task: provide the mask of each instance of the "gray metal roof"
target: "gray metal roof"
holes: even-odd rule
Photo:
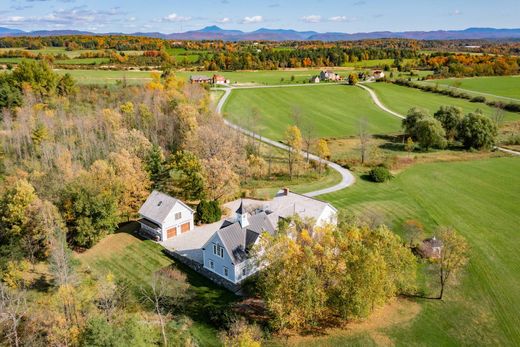
[[[181,202],[180,201],[168,195],[155,190],[154,190],[147,199],[140,209],[139,214],[146,218],[158,223],[162,224],[177,202]],[[182,205],[186,206],[185,204]]]
[[[255,243],[262,232],[267,232],[274,235],[275,228],[265,212],[260,213],[248,216],[249,225],[244,228],[243,229],[238,221],[230,225],[224,227],[217,232],[224,246],[232,257],[235,264],[237,264],[247,259],[249,250]]]

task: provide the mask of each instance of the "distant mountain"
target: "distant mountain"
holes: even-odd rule
[[[24,33],[24,31],[17,29],[13,29],[2,27],[0,27],[0,35],[18,34]]]
[[[179,40],[213,40],[236,41],[298,41],[305,40],[328,41],[348,41],[368,39],[399,38],[422,40],[450,40],[473,39],[520,39],[520,29],[470,28],[463,30],[412,31],[402,32],[394,32],[386,31],[359,33],[350,33],[334,32],[320,33],[312,31],[299,31],[288,29],[275,29],[261,28],[252,32],[245,32],[238,30],[228,30],[215,26],[208,26],[202,29],[178,33],[165,34],[158,32],[138,32],[130,34],[114,33],[94,33],[86,31],[70,30],[46,30],[26,32],[16,29],[0,28],[0,36],[48,36],[71,35],[130,35]]]

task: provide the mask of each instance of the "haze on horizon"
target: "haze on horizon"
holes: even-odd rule
[[[164,33],[181,32],[200,29],[206,26],[215,25],[225,29],[236,29],[244,31],[253,31],[261,27],[291,29],[303,31],[332,32],[412,31],[449,30],[458,30],[471,27],[520,28],[518,17],[520,10],[520,1],[511,0],[495,1],[474,0],[470,2],[459,0],[418,1],[350,0],[287,1],[275,0],[251,0],[246,2],[239,0],[193,0],[189,2],[150,0],[145,3],[134,0],[0,0],[0,26],[28,31],[37,30],[86,30],[96,32],[160,32]]]

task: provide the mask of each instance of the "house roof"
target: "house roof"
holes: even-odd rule
[[[237,264],[247,259],[250,247],[254,245],[262,232],[267,232],[274,235],[275,228],[265,212],[247,216],[249,224],[245,227],[243,229],[238,221],[234,223],[226,226],[217,231],[219,237],[235,264]]]
[[[139,211],[140,215],[157,223],[163,223],[175,205],[178,203],[182,204],[183,206],[191,212],[193,212],[193,210],[181,201],[166,194],[155,190],[154,189],[145,202],[141,207]]]
[[[338,211],[335,207],[328,203],[314,198],[291,192],[285,194],[284,190],[280,190],[276,195],[270,206],[270,210],[274,212],[279,217],[285,218],[297,214],[303,218],[312,218],[316,220],[321,216],[326,207],[329,207],[335,211]]]

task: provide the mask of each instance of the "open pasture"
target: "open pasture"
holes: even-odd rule
[[[246,128],[258,131],[264,136],[277,140],[281,140],[288,125],[296,123],[291,115],[296,111],[301,114],[302,123],[313,125],[313,138],[328,137],[346,137],[358,134],[360,118],[366,118],[368,123],[368,131],[373,134],[382,134],[400,131],[400,120],[385,113],[372,103],[368,93],[361,89],[346,85],[320,85],[318,86],[241,89],[233,90],[224,108],[224,112],[230,120]],[[260,116],[257,121],[253,120],[251,115],[255,108],[259,111]]]
[[[473,112],[478,109],[483,111],[484,115],[490,116],[497,110],[482,103],[472,103],[467,100],[422,91],[417,89],[386,83],[372,83],[366,85],[375,91],[381,101],[385,106],[394,111],[405,115],[410,108],[417,107],[428,109],[432,114],[438,110],[440,106],[447,105],[461,107],[465,113]],[[505,121],[512,121],[520,119],[520,115],[512,112],[504,112]]]
[[[494,95],[502,97],[516,99],[520,102],[520,76],[496,76],[492,77],[477,77],[471,78],[449,79],[429,81],[429,83],[435,83],[440,85],[438,86],[449,87],[454,87],[480,93],[485,96],[488,94],[492,96]]]
[[[520,306],[520,267],[517,254],[520,243],[518,228],[520,224],[520,205],[517,200],[520,193],[520,182],[517,174],[520,170],[520,160],[516,158],[496,158],[482,160],[447,163],[433,163],[414,166],[395,177],[392,181],[382,184],[369,183],[360,177],[352,188],[320,197],[349,212],[378,213],[396,232],[401,233],[404,220],[414,219],[423,223],[428,234],[432,235],[438,226],[451,226],[464,236],[471,246],[470,261],[459,283],[448,289],[444,302],[435,300],[417,299],[423,308],[412,322],[379,331],[397,344],[406,340],[406,345],[520,345],[520,317],[516,309]],[[316,345],[329,346],[338,345],[341,340],[333,335],[318,340]],[[436,295],[438,288],[425,288],[428,295]],[[426,276],[428,269],[424,267],[425,272],[420,277]]]

